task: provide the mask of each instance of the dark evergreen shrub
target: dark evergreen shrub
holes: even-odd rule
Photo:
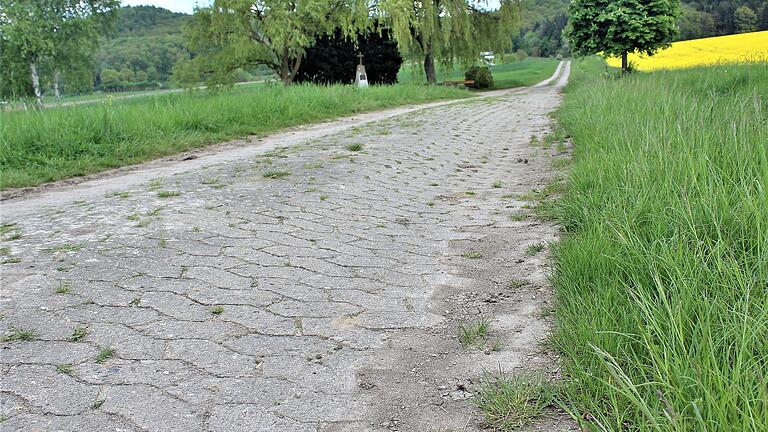
[[[488,67],[472,66],[465,73],[465,80],[470,80],[474,81],[474,88],[490,88],[494,86],[494,82],[492,74]]]
[[[380,35],[375,29],[368,33],[358,36],[358,49],[353,41],[345,38],[338,28],[334,34],[320,38],[313,47],[309,48],[294,80],[298,82],[311,82],[321,84],[333,84],[337,83],[348,84],[354,82],[356,66],[359,62],[358,53],[362,52],[369,84],[393,84],[397,82],[397,75],[403,60],[398,50],[396,42],[390,39],[388,31],[384,29]]]

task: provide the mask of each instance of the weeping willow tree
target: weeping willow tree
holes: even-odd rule
[[[201,76],[207,79],[208,84],[223,84],[232,82],[235,71],[246,66],[264,65],[271,69],[286,85],[291,84],[300,66],[308,47],[312,46],[318,37],[340,28],[350,38],[358,31],[366,29],[370,24],[370,5],[364,1],[353,0],[214,0],[211,7],[197,9],[186,31],[189,48],[196,56],[175,66],[174,79],[182,83],[198,82]]]
[[[449,65],[457,60],[467,62],[477,59],[480,51],[491,50],[502,52],[511,45],[512,34],[520,22],[520,0],[501,0],[498,10],[491,10],[487,1],[459,0],[381,0],[377,7],[380,18],[389,24],[403,54],[415,61],[422,61],[428,84],[437,84],[435,65],[436,61]]]

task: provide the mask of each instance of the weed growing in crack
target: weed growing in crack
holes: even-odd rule
[[[14,329],[12,333],[5,335],[2,339],[3,342],[30,341],[34,340],[38,337],[34,330],[30,330]]]
[[[211,188],[218,189],[223,188],[227,185],[223,184],[220,179],[213,177],[215,178],[210,178],[202,180],[202,184],[210,186]]]
[[[55,293],[58,294],[65,294],[69,293],[72,287],[71,282],[65,281],[59,281],[59,286],[56,288]]]
[[[17,231],[12,231],[6,235],[6,236],[2,239],[6,241],[17,240],[21,238],[21,230],[15,230]]]
[[[49,253],[64,252],[72,252],[80,250],[85,247],[86,241],[84,241],[77,243],[69,243],[69,242],[53,247],[49,248],[45,248],[44,251]]]
[[[329,195],[323,194],[319,196],[319,199],[322,201],[324,201],[328,199],[329,197]]]
[[[0,264],[12,264],[21,262],[21,258],[14,256],[8,256],[0,260]]]
[[[539,242],[540,243],[535,243],[531,245],[529,245],[526,251],[526,255],[529,256],[533,256],[542,251],[545,249],[546,245],[545,243]]]
[[[105,403],[106,399],[102,398],[98,398],[100,399],[95,400],[91,407],[94,410],[99,408]]]
[[[148,217],[152,217],[159,216],[164,207],[159,207],[147,212],[145,215]]]
[[[56,366],[56,371],[60,373],[70,375],[72,372],[72,365],[70,364],[62,364]]]
[[[10,247],[4,246],[2,247],[0,247],[0,256],[8,256],[11,254],[11,250]]]
[[[162,190],[157,193],[158,198],[167,198],[179,196],[181,195],[181,191],[169,190]]]
[[[217,316],[223,314],[224,310],[224,307],[220,305],[217,305],[211,308],[211,314]]]
[[[354,144],[349,144],[345,146],[346,149],[350,151],[355,151],[353,152],[361,151],[363,146],[359,143],[352,143]]]
[[[125,199],[129,197],[130,197],[130,192],[125,191],[123,192],[113,192],[108,194],[107,197],[115,197]]]
[[[507,283],[507,287],[510,289],[517,289],[522,287],[528,284],[528,283],[529,282],[524,279],[512,279]]]
[[[469,251],[462,254],[462,257],[470,259],[478,259],[483,257],[483,253],[478,251]]]
[[[519,211],[513,213],[509,215],[510,220],[515,221],[523,221],[527,220],[529,216],[526,212]]]
[[[486,341],[490,327],[490,319],[482,319],[478,321],[467,323],[459,323],[458,330],[458,338],[463,348],[477,347],[481,347]]]
[[[503,186],[503,182],[499,181],[495,181],[492,183],[492,187],[495,188],[502,188]]]
[[[13,231],[17,231],[16,225],[18,225],[14,222],[10,222],[12,223],[4,223],[0,225],[0,235],[4,236],[9,233]]]
[[[268,170],[270,171],[266,171],[261,175],[265,178],[272,179],[277,179],[291,175],[291,172],[286,170]]]
[[[554,402],[557,392],[555,387],[545,379],[541,373],[534,373],[511,377],[502,374],[498,377],[485,376],[480,384],[475,403],[482,412],[486,424],[495,430],[502,431],[514,431],[528,424],[534,419],[542,414],[544,409]]]
[[[100,364],[105,362],[116,355],[116,351],[114,348],[110,347],[103,347],[99,352],[96,357],[95,362]]]
[[[151,191],[159,190],[163,186],[163,182],[162,179],[153,179],[148,182],[147,185],[148,190]]]
[[[79,326],[75,326],[73,332],[74,333],[70,336],[69,340],[73,342],[79,341],[85,337],[88,333],[87,329],[85,327]]]

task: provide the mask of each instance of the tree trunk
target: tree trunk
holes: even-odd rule
[[[38,108],[42,108],[43,103],[42,96],[36,62],[34,60],[30,62],[30,69],[32,82],[36,104]]]
[[[57,103],[60,103],[60,91],[59,87],[60,79],[60,74],[58,70],[55,70],[54,73],[53,80],[54,92]]]
[[[427,49],[425,49],[424,68],[425,73],[428,85],[436,85],[437,83],[434,58],[432,54],[432,48],[431,44],[427,44]]]
[[[280,73],[280,78],[284,85],[290,85],[292,80],[291,81],[290,75],[288,71],[289,70],[288,61],[288,51],[286,47],[283,51],[283,55],[281,60]]]
[[[622,74],[626,74],[628,71],[628,55],[627,51],[623,51],[621,55],[621,60],[622,64],[621,69],[622,67]]]
[[[301,53],[297,55],[297,57],[292,59],[288,57],[288,49],[283,50],[284,55],[280,67],[279,74],[282,81],[284,85],[291,85],[299,69],[303,59],[303,54]]]

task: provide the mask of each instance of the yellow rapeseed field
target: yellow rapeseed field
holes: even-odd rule
[[[652,56],[629,54],[629,60],[635,63],[638,70],[647,71],[662,69],[676,69],[710,64],[738,62],[756,60],[768,61],[768,31],[755,32],[723,36],[676,42],[670,47],[659,52]],[[608,58],[607,62],[610,66],[621,67],[621,58]]]

